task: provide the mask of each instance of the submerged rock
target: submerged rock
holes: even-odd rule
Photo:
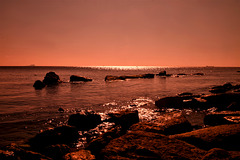
[[[103,121],[101,121],[101,116],[97,114],[96,114],[93,112],[86,112],[88,111],[85,112],[80,114],[80,113],[75,114],[71,115],[70,116],[68,121],[68,125],[74,126],[78,128],[80,130],[88,130],[94,128]]]
[[[49,85],[53,85],[57,84],[61,82],[59,76],[54,72],[48,72],[45,76],[43,82],[44,84]]]
[[[79,138],[79,134],[77,128],[69,126],[61,126],[53,129],[50,129],[42,132],[38,134],[34,137],[30,139],[28,143],[29,143],[31,147],[37,149],[37,150],[41,150],[46,147],[51,145],[60,144],[70,144],[74,142]]]
[[[45,87],[45,85],[42,81],[39,80],[35,81],[35,82],[33,86],[35,89],[41,89]]]
[[[62,144],[55,144],[57,145],[52,145],[45,148],[43,152],[43,154],[47,155],[47,156],[52,158],[56,160],[60,160],[64,158],[64,154],[65,155],[70,152],[70,147],[68,145]]]
[[[182,140],[194,145],[202,149],[207,150],[214,148],[220,148],[228,150],[236,151],[240,151],[240,145],[239,147],[240,141],[239,137],[240,135],[240,124],[234,124],[230,125],[223,125],[206,128],[193,131],[185,133],[180,134],[172,135],[169,137],[172,138]]]
[[[217,86],[213,87],[209,90],[209,92],[214,93],[224,93],[232,89],[233,89],[233,87],[231,83],[227,83],[221,86]]]
[[[137,112],[137,110],[133,111],[127,110],[122,110],[124,111],[119,111],[111,113],[108,114],[109,117],[110,115],[110,119],[107,121],[113,122],[117,125],[120,125],[123,129],[127,129],[132,125],[139,122],[138,110]]]
[[[70,82],[77,81],[81,81],[88,82],[86,81],[91,81],[93,80],[88,78],[75,75],[71,75],[70,78]]]
[[[105,77],[105,81],[118,80],[134,79],[139,78],[154,78],[154,74],[143,74],[139,75],[134,75],[120,76],[116,76],[108,75]]]
[[[174,139],[170,139],[166,136],[160,134],[148,132],[140,131],[133,131],[113,140],[102,150],[101,154],[100,159],[112,160],[113,159],[161,159],[165,160],[180,159],[201,159],[202,155],[204,155],[205,151],[198,148],[185,142]]]
[[[205,74],[203,73],[195,73],[192,75],[197,75],[201,76]]]

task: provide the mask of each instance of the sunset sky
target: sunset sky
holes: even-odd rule
[[[122,65],[127,66],[204,66],[208,65],[221,66],[240,66],[240,0],[0,0],[0,66],[18,66],[34,64],[38,66],[116,66]]]

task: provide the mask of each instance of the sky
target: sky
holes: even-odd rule
[[[38,66],[204,66],[208,65],[215,66],[236,66],[240,67],[240,0],[0,0],[0,66],[24,66],[34,64]]]

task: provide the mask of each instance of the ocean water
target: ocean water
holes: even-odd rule
[[[234,84],[240,83],[240,68],[227,67],[223,68],[219,67],[184,67],[180,68],[168,67],[81,67],[40,67],[31,66],[27,67],[0,67],[0,147],[14,142],[22,142],[32,137],[41,130],[48,128],[57,126],[66,123],[69,115],[77,111],[85,109],[93,110],[103,116],[110,111],[117,109],[128,108],[138,109],[142,120],[149,119],[154,115],[154,109],[157,109],[154,104],[155,100],[167,96],[172,96],[182,92],[190,92],[196,94],[208,94],[209,88],[217,85],[221,85],[227,82],[231,82]],[[104,82],[105,75],[113,75],[117,76],[124,75],[133,75],[151,73],[156,74],[165,69],[170,74],[174,75],[171,77],[162,77],[156,76],[152,79],[133,79],[121,81],[116,81]],[[43,80],[45,74],[50,71],[54,71],[64,82],[56,86],[46,87],[41,90],[34,90],[33,83],[37,80]],[[85,76],[94,80],[91,82],[69,83],[69,79],[71,75]],[[61,113],[57,112],[59,107],[64,108],[65,112]],[[204,73],[204,76],[193,75],[193,73]],[[180,73],[188,74],[185,76],[175,76]]]

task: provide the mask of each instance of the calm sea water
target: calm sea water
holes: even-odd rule
[[[90,109],[102,114],[114,109],[129,107],[139,109],[142,119],[148,118],[146,110],[151,110],[156,109],[154,101],[162,97],[175,95],[182,92],[191,92],[196,94],[207,93],[209,88],[215,85],[221,85],[227,82],[238,83],[240,82],[240,68],[200,67],[202,68],[175,68],[153,67],[0,67],[0,146],[6,145],[12,142],[21,142],[35,135],[39,130],[59,125],[66,123],[68,116],[77,110],[86,109]],[[132,75],[150,73],[156,74],[165,69],[168,73],[173,74],[184,73],[188,76],[176,76],[164,78],[156,76],[154,79],[134,79],[123,81],[104,82],[105,75]],[[65,82],[56,86],[46,87],[41,90],[34,90],[33,83],[37,80],[43,80],[45,74],[50,71],[54,71]],[[69,79],[71,75],[77,75],[92,78],[92,82],[69,83]],[[66,112],[62,113],[57,112],[59,107],[64,108]],[[191,75],[199,72],[204,73],[204,76]]]

